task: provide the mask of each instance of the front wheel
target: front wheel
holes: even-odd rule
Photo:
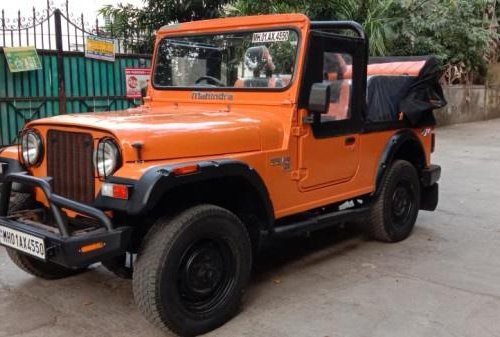
[[[409,162],[402,160],[396,160],[389,169],[382,182],[381,191],[373,206],[371,213],[369,227],[369,232],[372,237],[378,240],[388,242],[397,242],[406,239],[411,233],[414,227],[420,207],[420,184],[417,172],[414,166]]]
[[[7,248],[8,255],[13,263],[22,270],[36,277],[48,280],[53,280],[60,279],[68,277],[81,273],[86,269],[69,269],[51,262],[44,262],[15,250]]]
[[[44,262],[16,250],[10,248],[6,248],[9,257],[13,263],[23,271],[39,278],[50,280],[59,279],[75,275],[85,270],[86,269],[71,269],[63,267],[51,262]],[[31,194],[17,193],[13,192],[10,201],[9,214],[18,211],[27,210],[36,207],[37,203]]]
[[[127,253],[105,260],[101,262],[104,267],[117,276],[124,279],[132,279],[133,272],[134,258],[135,255],[127,252]]]
[[[139,308],[149,321],[161,328],[169,330],[182,336],[198,335],[212,330],[227,322],[237,311],[251,270],[252,256],[251,243],[245,225],[232,213],[222,208],[211,205],[199,205],[186,210],[172,218],[162,218],[157,221],[144,240],[142,248],[138,255],[134,268],[133,285],[134,296]]]

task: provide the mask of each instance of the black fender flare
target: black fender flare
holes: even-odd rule
[[[393,161],[395,156],[401,148],[405,145],[409,143],[415,144],[424,156],[425,160],[425,151],[423,146],[421,142],[411,129],[405,129],[397,132],[390,138],[382,154],[378,167],[376,175],[374,196],[378,196],[380,192],[382,180],[387,170],[390,166]]]
[[[139,215],[147,212],[157,205],[163,195],[171,189],[184,185],[192,184],[205,181],[212,179],[232,177],[242,178],[252,186],[258,194],[264,206],[266,215],[269,221],[269,225],[273,223],[274,215],[274,211],[268,191],[263,180],[255,169],[246,163],[241,161],[228,159],[213,160],[194,162],[187,162],[180,164],[156,166],[147,170],[139,180],[134,180],[117,177],[109,177],[106,181],[112,183],[117,183],[130,185],[132,189],[130,200],[122,200],[103,197],[99,194],[94,205],[99,208],[123,211],[130,215]],[[176,168],[183,167],[193,165],[198,165],[198,170],[194,173],[183,175],[176,175],[174,172]]]
[[[9,174],[14,173],[21,173],[26,171],[26,169],[19,160],[8,158],[4,158],[0,157],[0,165],[2,165],[2,170],[3,174],[0,174],[0,185],[3,181],[3,177]],[[27,186],[16,182],[12,184],[12,191],[22,193],[31,193],[33,189]]]

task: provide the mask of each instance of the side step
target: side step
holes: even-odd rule
[[[320,230],[343,222],[357,220],[367,217],[370,211],[370,207],[364,207],[340,211],[336,211],[315,216],[308,219],[275,227],[271,234],[274,236],[291,236],[306,232],[310,232]]]

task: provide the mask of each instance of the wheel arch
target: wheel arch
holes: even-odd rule
[[[407,130],[402,130],[394,134],[389,140],[383,152],[380,160],[378,166],[375,183],[375,190],[374,194],[379,195],[383,178],[387,171],[387,170],[394,161],[399,159],[408,161],[420,172],[427,166],[425,149],[421,142],[412,130],[406,129]]]
[[[253,241],[260,236],[260,230],[269,230],[274,224],[274,212],[268,191],[263,180],[257,171],[245,162],[225,159],[217,160],[185,163],[172,166],[157,166],[148,170],[139,181],[128,181],[133,187],[131,198],[128,202],[116,201],[112,208],[122,210],[131,216],[139,218],[144,215],[149,215],[155,217],[163,215],[167,212],[175,212],[197,204],[213,204],[227,209],[237,215],[245,224]],[[198,169],[193,173],[182,175],[175,175],[175,168],[197,165]],[[108,182],[126,183],[125,179],[109,177]]]

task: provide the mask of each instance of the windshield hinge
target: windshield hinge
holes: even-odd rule
[[[307,115],[309,116],[304,116],[302,119],[303,124],[313,124],[314,122],[314,115]]]
[[[291,135],[296,137],[300,137],[306,134],[306,131],[304,127],[301,126],[291,127]]]

